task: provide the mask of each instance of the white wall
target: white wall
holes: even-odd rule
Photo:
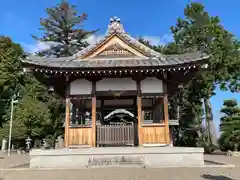
[[[78,95],[91,94],[92,90],[92,82],[89,81],[85,79],[78,79],[70,83],[70,95]]]
[[[105,78],[101,80],[96,82],[96,90],[99,91],[110,91],[108,90],[117,91],[134,90],[137,90],[136,81],[132,80],[132,78]]]
[[[108,90],[117,91],[136,90],[137,90],[136,80],[135,82],[132,78],[105,78],[101,80],[96,82],[96,90],[99,91],[110,91]],[[89,81],[85,79],[78,79],[70,83],[70,95],[72,95],[91,94],[92,90],[92,82]],[[142,93],[162,93],[163,91],[163,84],[162,80],[158,80],[157,78],[153,77],[149,77],[141,81],[141,85]]]
[[[162,80],[158,80],[157,78],[153,77],[147,77],[149,78],[145,78],[142,82],[141,80],[141,87],[142,93],[162,93],[163,91],[163,84]]]

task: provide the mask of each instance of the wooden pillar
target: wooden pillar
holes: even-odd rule
[[[138,143],[140,147],[143,144],[142,139],[141,127],[142,125],[142,101],[141,90],[141,86],[140,81],[137,81],[137,106],[138,122]]]
[[[104,106],[104,101],[105,100],[101,99],[101,109],[100,107],[101,111],[101,121],[100,119],[102,125],[104,122],[105,111]]]
[[[136,118],[138,113],[137,110],[137,98],[134,98],[133,101],[134,111],[134,115]]]
[[[165,134],[166,144],[169,145],[170,143],[170,136],[169,132],[170,134],[169,129],[169,121],[168,123],[169,119],[168,104],[168,96],[166,93],[164,96],[164,113],[165,129]]]
[[[69,146],[69,133],[70,117],[70,101],[67,97],[66,101],[66,105],[65,116],[65,132],[64,137],[65,147],[68,148]]]
[[[96,147],[96,102],[97,104],[96,99],[96,83],[94,80],[92,83],[92,147]]]

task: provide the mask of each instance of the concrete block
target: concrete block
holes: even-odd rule
[[[195,148],[173,147],[111,147],[106,147],[102,148],[93,148],[71,149],[62,149],[40,150],[33,149],[30,153],[30,168],[76,168],[107,167],[147,167],[178,166],[198,166],[204,165],[203,148]]]

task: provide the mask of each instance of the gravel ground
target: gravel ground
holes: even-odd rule
[[[240,157],[231,157],[224,155],[205,155],[204,157],[206,162],[215,162],[221,164],[233,164],[237,167],[240,168]],[[239,178],[240,180],[240,175]]]
[[[28,155],[22,156],[13,155],[10,157],[8,157],[4,154],[0,154],[0,168],[3,170],[0,170],[0,180],[62,180],[126,180],[155,180],[159,179],[164,180],[199,180],[203,179],[216,180],[240,180],[240,157],[229,157],[222,155],[205,155],[205,159],[208,163],[206,164],[233,164],[237,167],[233,168],[228,168],[224,167],[214,168],[210,167],[204,168],[165,168],[153,169],[131,168],[107,168],[97,169],[71,170],[38,170],[40,171],[32,170],[19,170],[19,168],[28,168]],[[5,170],[2,168],[9,168],[12,170]]]
[[[15,153],[12,153],[10,157],[6,155],[8,154],[6,153],[0,153],[0,169],[5,168],[24,168],[29,167],[29,158],[28,154],[22,155],[20,156]]]
[[[159,180],[200,180],[204,179],[215,180],[234,180],[232,179],[239,180],[240,178],[240,168],[169,168],[163,169],[165,168],[155,169],[135,169],[131,168],[131,169],[125,168],[127,169],[121,168],[105,168],[103,169],[88,169],[84,170],[52,171],[0,171],[0,177],[3,180],[46,180],[44,179],[51,180]]]

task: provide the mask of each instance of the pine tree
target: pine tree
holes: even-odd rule
[[[75,11],[76,6],[71,5],[67,2],[63,0],[62,2],[55,7],[46,9],[48,16],[47,18],[42,18],[40,21],[42,28],[38,29],[44,31],[44,35],[40,38],[35,36],[31,36],[35,39],[40,42],[45,43],[51,47],[43,51],[37,53],[41,56],[46,56],[65,57],[70,56],[76,53],[89,45],[86,41],[86,39],[98,30],[91,31],[87,31],[80,28],[82,24],[87,18],[87,14],[84,13],[78,17],[76,9]]]
[[[220,128],[220,129],[222,133],[220,138],[221,140],[221,142],[226,142],[224,143],[228,144],[234,148],[234,150],[238,150],[238,149],[240,146],[240,108],[238,105],[236,100],[225,100],[223,104],[224,107],[221,110],[221,112],[225,114],[221,119]]]
[[[39,29],[44,31],[44,35],[40,38],[35,36],[33,38],[50,46],[48,49],[42,51],[37,53],[37,55],[42,56],[67,57],[71,56],[88,46],[86,39],[98,30],[91,31],[87,31],[81,28],[83,22],[87,19],[87,15],[84,13],[78,17],[75,5],[71,5],[67,2],[63,0],[61,3],[54,7],[46,9],[47,17],[40,20],[41,28]],[[64,100],[56,94],[51,93],[48,100],[47,104],[50,114],[51,123],[45,125],[45,136],[47,140],[54,146],[56,137],[63,134],[63,127],[65,107]]]

